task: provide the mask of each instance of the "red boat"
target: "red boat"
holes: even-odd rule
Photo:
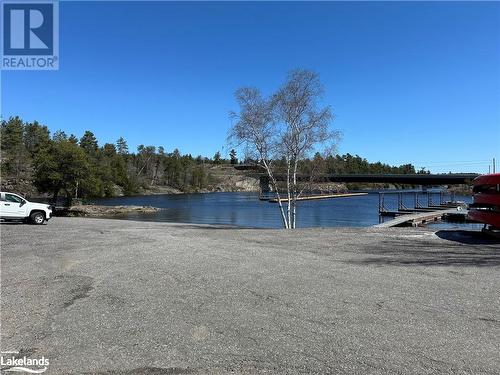
[[[469,207],[469,218],[475,221],[489,225],[496,229],[500,229],[500,173],[483,175],[476,178],[473,182],[473,202]]]

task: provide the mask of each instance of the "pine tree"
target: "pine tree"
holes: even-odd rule
[[[231,163],[232,165],[233,163],[233,165],[238,163],[238,159],[236,155],[237,155],[236,151],[233,149],[231,149],[230,154],[229,152]]]
[[[128,153],[128,146],[126,140],[122,137],[121,137],[117,140],[116,145],[117,153],[121,155],[127,155]]]

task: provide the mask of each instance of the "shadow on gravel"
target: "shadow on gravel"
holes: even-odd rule
[[[0,225],[18,225],[27,224],[21,221],[0,221]]]
[[[249,227],[239,226],[227,224],[214,224],[192,223],[182,223],[166,221],[146,220],[131,218],[130,216],[124,217],[117,215],[112,216],[108,216],[92,217],[91,219],[120,220],[129,222],[134,223],[153,223],[169,225],[173,228],[186,229],[198,229],[221,230],[248,229],[262,229],[255,227]]]
[[[439,238],[464,244],[476,245],[481,244],[487,245],[500,244],[500,240],[492,237],[484,233],[476,231],[454,230],[440,230],[435,233]],[[500,245],[498,249],[500,250]]]
[[[368,265],[426,266],[457,266],[480,267],[495,267],[500,266],[500,244],[496,239],[492,239],[481,233],[477,232],[454,230],[443,230],[436,233],[438,237],[446,240],[449,242],[423,241],[410,242],[403,240],[389,240],[383,241],[377,246],[366,246],[364,252],[373,256],[362,259],[349,261],[349,263]]]
[[[173,228],[186,229],[197,229],[218,230],[225,230],[246,229],[256,229],[258,228],[242,227],[225,225],[211,224],[174,224],[176,225],[171,227]],[[165,222],[167,223],[165,224],[173,224],[171,223]]]
[[[479,267],[493,267],[500,266],[500,251],[489,250],[475,253],[459,253],[443,251],[427,252],[416,251],[411,254],[407,254],[403,255],[396,252],[392,255],[369,258],[358,260],[348,261],[351,263],[366,265],[385,265],[408,266],[456,266]]]

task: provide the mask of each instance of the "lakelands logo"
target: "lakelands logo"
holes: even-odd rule
[[[1,68],[7,70],[53,70],[59,67],[59,22],[58,2],[49,0],[16,1],[12,0],[4,0],[1,5],[2,35],[1,41],[2,45],[2,55]]]
[[[39,358],[29,358],[25,356],[19,357],[19,352],[15,351],[7,351],[2,353],[0,358],[1,370],[3,372],[15,372],[37,374],[41,374],[47,371],[49,364],[49,360],[43,356]]]

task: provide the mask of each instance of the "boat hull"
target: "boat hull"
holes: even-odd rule
[[[500,213],[487,210],[470,209],[468,213],[469,219],[477,222],[486,224],[491,225],[497,228],[500,228]]]
[[[500,228],[500,174],[490,174],[475,178],[473,190],[474,194],[473,199],[473,204],[470,205],[468,216],[472,220],[492,226],[496,228]]]

